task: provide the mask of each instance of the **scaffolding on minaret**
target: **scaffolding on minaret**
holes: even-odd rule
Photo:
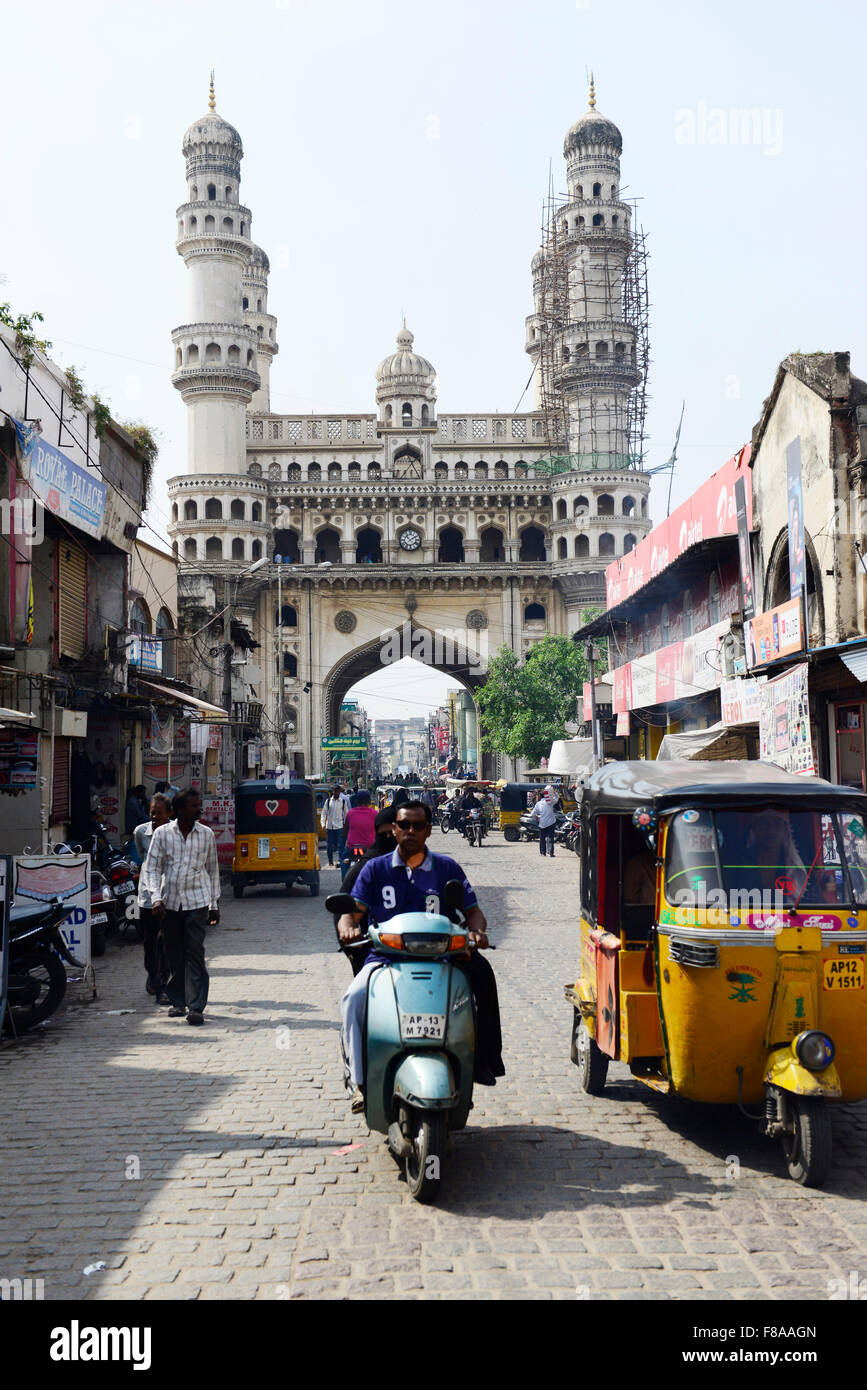
[[[549,190],[543,206],[543,214],[538,309],[538,322],[540,346],[536,369],[539,375],[539,405],[543,417],[545,443],[552,456],[561,456],[567,447],[566,404],[557,360],[559,333],[569,320],[569,299],[568,270],[565,253],[564,239],[559,235],[558,211],[565,199],[562,195],[555,195],[549,174]]]

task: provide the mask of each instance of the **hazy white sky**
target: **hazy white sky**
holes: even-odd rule
[[[729,0],[729,4],[631,0],[437,0],[253,0],[242,8],[223,0],[45,2],[4,11],[3,153],[8,201],[0,252],[1,294],[19,310],[42,309],[56,359],[75,366],[121,418],[142,418],[160,431],[162,447],[151,519],[159,531],[166,521],[165,479],[185,469],[185,410],[171,383],[171,329],[186,320],[185,268],[174,250],[175,209],[185,196],[181,135],[206,106],[208,70],[216,68],[218,110],[243,137],[242,198],[253,214],[253,234],[271,258],[270,309],[277,315],[280,350],[272,374],[274,410],[371,410],[376,364],[390,352],[404,310],[418,348],[437,368],[441,410],[514,410],[531,370],[522,343],[550,158],[557,190],[565,188],[562,143],[567,128],[586,108],[586,71],[595,68],[599,109],[624,132],[623,181],[649,235],[652,350],[649,465],[668,458],[683,398],[686,408],[673,501],[681,500],[748,438],[781,357],[792,350],[851,349],[854,372],[867,376],[867,282],[859,269],[865,209],[863,88],[864,10],[855,0]],[[650,494],[652,516],[664,516],[667,482],[659,479]],[[760,112],[751,143],[741,143],[740,111]]]

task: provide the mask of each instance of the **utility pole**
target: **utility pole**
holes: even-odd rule
[[[591,716],[591,723],[593,750],[593,771],[598,770],[602,762],[602,750],[601,731],[597,713],[596,696],[595,663],[598,658],[598,652],[592,639],[586,644],[586,652],[590,674]]]

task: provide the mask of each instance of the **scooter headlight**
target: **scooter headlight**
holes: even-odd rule
[[[793,1049],[797,1058],[806,1069],[815,1072],[821,1071],[833,1062],[835,1055],[835,1047],[831,1039],[825,1034],[817,1030],[808,1030],[798,1035],[793,1042]]]
[[[444,955],[451,949],[452,939],[451,933],[435,934],[409,932],[403,934],[403,941],[404,949],[413,954],[431,957],[436,957]]]

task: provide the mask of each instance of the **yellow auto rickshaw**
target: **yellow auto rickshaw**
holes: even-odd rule
[[[831,1166],[830,1101],[855,1102],[867,1097],[867,795],[811,777],[796,776],[761,762],[612,762],[590,776],[582,793],[580,964],[577,981],[565,988],[573,1013],[571,1054],[588,1094],[601,1093],[611,1059],[624,1062],[645,1085],[695,1101],[758,1107],[751,1115],[765,1135],[781,1138],[789,1176],[807,1186],[820,1186]]]
[[[530,783],[506,783],[501,789],[499,801],[499,825],[507,841],[516,843],[520,838],[520,818],[528,809],[528,798],[532,797],[532,803],[544,791],[543,787]]]
[[[242,897],[245,888],[258,883],[284,883],[288,892],[296,880],[309,886],[311,898],[319,896],[320,876],[317,830],[317,815],[313,785],[304,781],[293,781],[284,786],[275,781],[250,780],[237,785],[235,793],[235,846],[231,875],[232,890],[236,898]]]

